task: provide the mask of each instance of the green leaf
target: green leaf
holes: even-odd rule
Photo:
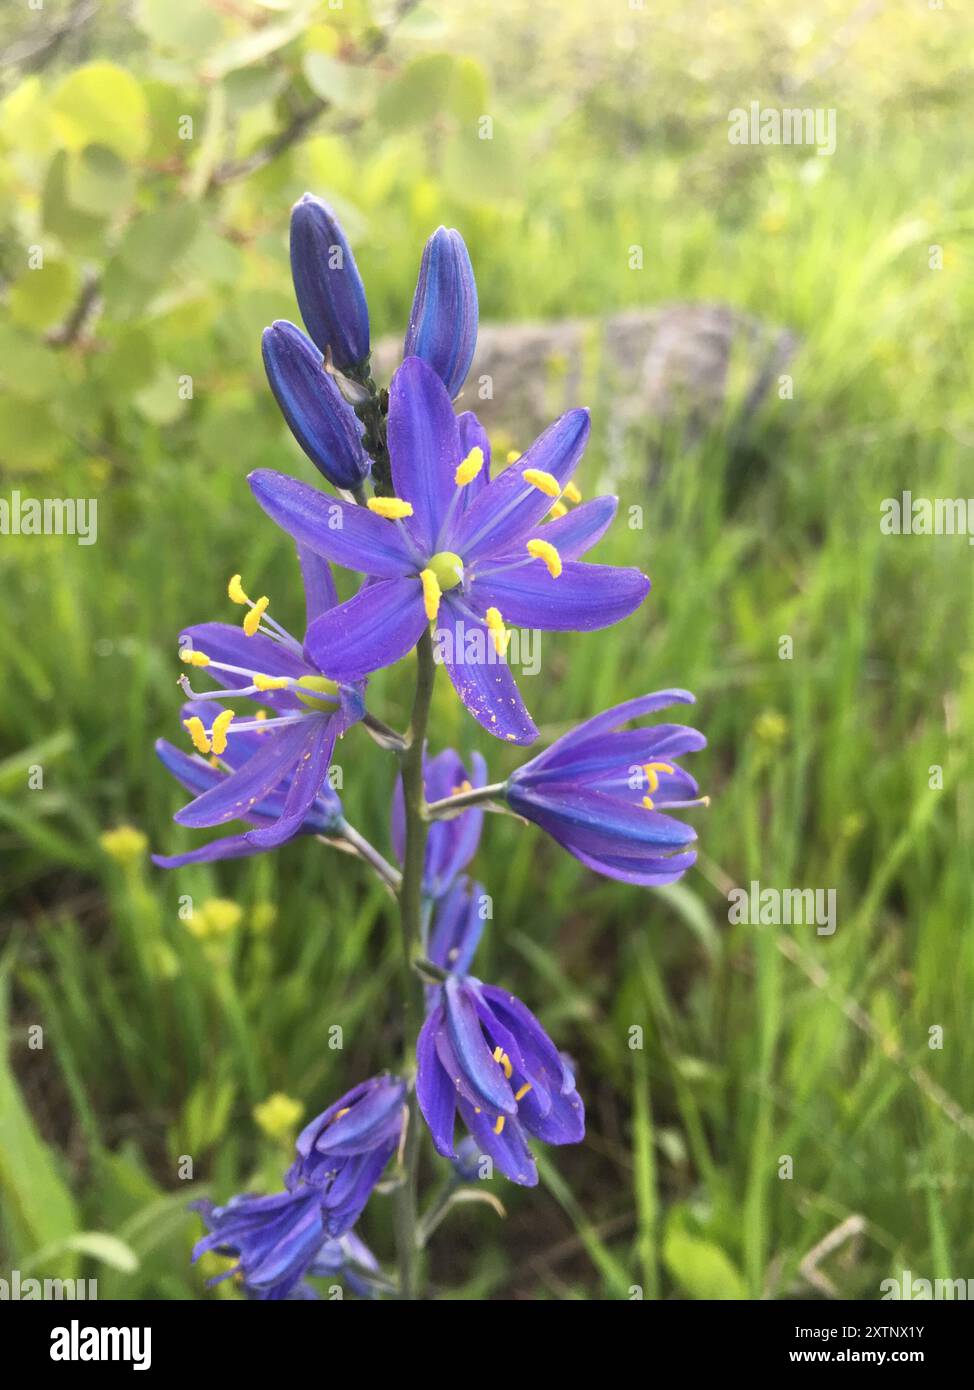
[[[171,367],[160,369],[154,381],[133,396],[133,402],[139,412],[151,423],[162,426],[173,424],[185,411],[186,401],[179,396],[177,373]]]
[[[355,93],[359,74],[348,66],[322,52],[310,52],[305,55],[302,66],[305,77],[313,92],[322,99],[338,106],[347,104]]]
[[[377,114],[380,121],[391,130],[426,123],[439,113],[448,103],[454,77],[455,61],[449,53],[424,55],[414,60],[383,88],[378,101]]]
[[[136,79],[124,69],[109,62],[94,62],[74,70],[63,79],[54,95],[51,111],[55,133],[69,149],[79,150],[93,143],[107,146],[123,157],[136,160],[144,153],[148,139],[148,107],[142,90]]]
[[[67,262],[45,259],[43,266],[25,272],[10,290],[8,305],[10,317],[15,322],[28,327],[42,329],[49,327],[61,320],[67,312],[75,297],[77,277],[74,267]]]
[[[289,18],[279,24],[269,25],[227,42],[213,52],[204,65],[202,75],[205,80],[216,80],[237,69],[260,62],[298,37],[306,28],[311,8],[308,4],[301,4]]]
[[[46,404],[39,402],[27,406],[23,400],[11,395],[0,396],[0,466],[13,471],[26,471],[49,467],[59,459],[65,446],[64,434],[54,422]]]
[[[70,159],[67,172],[67,194],[72,205],[84,212],[95,215],[110,216],[120,211],[130,203],[134,192],[135,182],[134,172],[113,150],[103,145],[90,145]]]
[[[143,215],[127,228],[118,251],[119,261],[130,273],[151,283],[160,285],[166,280],[172,263],[184,253],[197,233],[200,223],[200,212],[196,206],[186,203],[174,203]]]
[[[60,1173],[54,1154],[39,1136],[8,1063],[10,1044],[7,1015],[8,971],[0,974],[0,1190],[4,1214],[13,1235],[31,1249],[59,1245],[76,1233],[78,1222],[74,1200]],[[62,1263],[57,1272],[60,1277],[73,1277],[74,1262]],[[47,1064],[39,1052],[29,1055],[38,1071]]]
[[[222,40],[225,29],[223,21],[214,8],[198,0],[138,0],[135,15],[137,25],[158,47],[199,55],[207,52]]]
[[[131,1247],[115,1236],[105,1232],[90,1231],[77,1233],[66,1242],[64,1247],[97,1260],[122,1273],[132,1273],[139,1267],[139,1260]]]
[[[691,1298],[701,1300],[745,1300],[748,1295],[743,1278],[724,1251],[718,1246],[706,1240],[695,1237],[676,1227],[669,1231],[663,1245],[663,1261],[672,1278]]]
[[[53,158],[46,174],[42,196],[42,223],[45,230],[58,238],[65,248],[85,254],[100,255],[104,253],[104,220],[73,207],[69,200],[67,188],[69,157],[67,151],[61,150]]]

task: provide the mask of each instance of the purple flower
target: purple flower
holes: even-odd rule
[[[401,1135],[406,1091],[405,1084],[398,1078],[384,1073],[358,1085],[304,1127],[296,1143],[297,1157],[284,1181],[292,1194],[313,1190],[322,1205],[327,1233],[335,1238],[345,1233],[355,1224],[392,1154],[397,1150]]]
[[[450,890],[459,873],[466,867],[478,847],[485,815],[481,808],[473,808],[450,819],[433,822],[429,828],[424,865],[423,892],[429,899],[438,899]],[[468,773],[458,753],[447,748],[433,758],[424,757],[424,782],[426,799],[431,802],[453,795],[460,791],[483,787],[486,783],[486,762],[476,751],[471,758],[472,772]],[[406,837],[404,800],[400,778],[394,791],[391,818],[391,834],[393,846],[400,863],[404,862]]]
[[[338,1238],[326,1237],[318,1194],[306,1192],[295,1194],[284,1192],[269,1197],[237,1196],[221,1207],[206,1199],[192,1204],[205,1220],[209,1233],[194,1246],[193,1260],[209,1250],[238,1259],[237,1265],[209,1283],[218,1283],[229,1277],[239,1277],[248,1296],[257,1300],[316,1299],[319,1293],[302,1280],[307,1276],[344,1279],[359,1296],[373,1297],[372,1277],[379,1278],[379,1265],[373,1253],[352,1230]]]
[[[335,213],[321,200],[307,192],[291,211],[290,252],[293,282],[300,312],[309,335],[322,354],[330,352],[335,365],[344,371],[362,368],[370,353],[369,316],[363,283],[350,248]]]
[[[483,933],[485,922],[483,908],[486,897],[483,884],[469,882],[465,875],[456,880],[447,893],[435,903],[432,924],[426,948],[427,957],[432,963],[448,973],[463,976],[469,969]]]
[[[278,405],[298,443],[325,478],[336,487],[354,492],[369,474],[370,461],[363,448],[362,427],[353,409],[345,400],[323,366],[322,354],[296,326],[285,321],[277,321],[262,334],[262,354],[269,383]]]
[[[156,747],[166,767],[198,796],[173,817],[180,824],[198,828],[220,826],[235,820],[249,821],[257,826],[182,855],[153,857],[160,867],[173,868],[188,863],[238,857],[279,846],[299,833],[316,833],[324,823],[334,829],[341,810],[326,780],[335,739],[364,714],[362,683],[337,684],[308,659],[301,644],[267,614],[268,599],[249,600],[235,575],[229,586],[230,598],[248,608],[243,629],[224,623],[205,623],[185,629],[180,638],[181,657],[191,666],[204,669],[222,684],[223,691],[195,692],[184,677],[182,685],[191,701],[183,721],[198,753],[216,759],[216,765],[185,757],[164,743]],[[314,622],[338,601],[328,566],[312,552],[298,548],[305,584],[308,623]],[[252,699],[271,711],[259,710],[256,718],[240,720],[221,700],[227,695]]]
[[[332,1279],[341,1278],[358,1296],[372,1298],[383,1285],[379,1263],[371,1250],[352,1230],[338,1238],[325,1241],[308,1270],[310,1276]]]
[[[430,238],[425,247],[404,345],[404,357],[416,356],[424,360],[438,375],[452,400],[459,394],[468,373],[476,346],[478,322],[477,290],[468,252],[458,231],[441,226]]]
[[[441,988],[441,994],[423,1026],[417,1044],[417,1099],[439,1154],[455,1160],[454,1130],[457,1111],[480,1148],[512,1182],[531,1187],[538,1182],[537,1169],[526,1140],[528,1135],[552,1144],[576,1143],[584,1137],[584,1108],[570,1068],[532,1013],[510,993],[471,978],[449,978]]]
[[[694,703],[694,696],[683,690],[665,690],[620,704],[579,725],[515,772],[506,783],[506,800],[517,813],[539,825],[582,863],[604,875],[630,883],[658,886],[675,882],[695,862],[696,852],[685,847],[696,839],[694,830],[665,812],[707,802],[697,798],[697,782],[675,762],[682,755],[706,747],[706,740],[697,730],[677,724],[659,724],[626,731],[619,726],[675,703]]]
[[[421,359],[410,357],[392,380],[387,434],[396,497],[373,498],[365,509],[332,497],[269,469],[252,472],[249,482],[262,508],[300,543],[334,562],[362,571],[370,579],[353,598],[323,614],[308,628],[306,655],[337,681],[354,681],[405,656],[431,622],[436,624],[437,653],[467,709],[491,734],[523,745],[538,735],[505,660],[510,625],[547,630],[591,630],[608,626],[631,614],[649,592],[649,580],[637,569],[585,564],[577,561],[605,532],[616,510],[616,498],[599,497],[549,521],[543,520],[569,484],[589,434],[588,412],[574,409],[560,418],[516,461],[491,480],[476,486],[486,460],[478,444],[465,455],[462,440],[476,433],[474,421],[458,421],[442,382]]]
[[[320,1200],[316,1192],[305,1191],[298,1193],[285,1192],[269,1196],[236,1196],[223,1206],[214,1206],[207,1201],[196,1204],[209,1228],[209,1234],[196,1243],[193,1250],[193,1261],[208,1251],[237,1257],[238,1265],[212,1283],[238,1274],[250,1295],[265,1299],[286,1299],[297,1288],[326,1240],[326,1234]]]

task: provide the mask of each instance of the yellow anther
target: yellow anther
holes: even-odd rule
[[[427,568],[421,571],[419,577],[422,583],[424,604],[427,618],[431,622],[435,620],[438,613],[441,597],[441,587],[432,569]]]
[[[493,1055],[494,1060],[503,1068],[505,1074],[505,1078],[509,1080],[513,1072],[513,1068],[509,1058],[502,1048],[498,1045],[495,1049]]]
[[[207,754],[211,753],[211,744],[201,719],[195,715],[183,721],[184,726],[189,734],[195,748],[200,753]]]
[[[532,1084],[526,1081],[515,1094],[514,1098],[517,1103],[532,1089]]]
[[[489,607],[486,612],[485,619],[493,644],[498,655],[504,656],[510,641],[511,634],[505,627],[500,611],[495,607]]]
[[[270,599],[266,596],[261,596],[252,606],[243,621],[243,628],[245,635],[249,637],[255,635],[258,630],[262,616],[268,607]]]
[[[195,667],[204,667],[210,664],[210,659],[204,652],[186,648],[182,648],[179,653],[180,659],[185,663]]]
[[[513,450],[507,451],[506,460],[507,464],[512,464],[518,461],[522,456],[521,451],[511,449]]]
[[[469,780],[465,780],[460,784],[453,787],[452,794],[456,795],[468,792],[473,790],[472,785]]]
[[[500,1135],[504,1129],[505,1121],[505,1116],[501,1115],[498,1118],[494,1126],[494,1132],[496,1135]]]
[[[267,691],[286,688],[290,682],[287,677],[274,677],[260,673],[255,673],[253,677],[253,683],[258,691]]]
[[[250,600],[243,589],[240,574],[235,574],[230,579],[228,585],[228,595],[231,601],[237,604],[244,605],[248,604]]]
[[[551,473],[537,469],[529,468],[524,471],[523,476],[525,482],[535,487],[545,494],[554,498],[558,499],[563,491],[558,481]]]
[[[351,1107],[344,1107],[337,1112],[332,1118],[332,1122],[339,1120],[339,1119],[350,1112]]]
[[[644,765],[643,770],[645,774],[650,792],[655,792],[659,786],[658,770],[670,774],[674,774],[674,769],[671,765],[661,762],[652,762]]]
[[[210,734],[212,741],[212,752],[218,756],[225,752],[227,745],[227,731],[235,716],[233,710],[225,710],[214,719]]]
[[[462,487],[468,484],[479,475],[484,465],[484,456],[483,451],[479,446],[475,446],[458,466],[455,473],[455,481],[458,486]]]
[[[562,501],[557,501],[552,507],[549,513],[549,519],[555,520],[567,514],[568,508]]]
[[[642,798],[642,804],[645,809],[650,810],[654,810],[654,804],[652,798],[647,795]]]
[[[563,567],[561,557],[556,547],[545,539],[535,538],[528,541],[526,547],[529,554],[534,558],[541,559],[545,564],[552,578],[557,578],[561,575]]]
[[[581,501],[582,495],[580,490],[574,482],[569,481],[564,487],[563,494],[570,502],[577,503]]]
[[[398,520],[413,515],[413,507],[409,502],[395,497],[377,497],[368,500],[367,505],[368,509],[375,514],[386,519]]]

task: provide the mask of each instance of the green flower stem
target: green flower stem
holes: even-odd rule
[[[399,896],[403,957],[404,1022],[405,1026],[403,1073],[409,1084],[407,1124],[401,1159],[401,1180],[395,1192],[395,1221],[400,1299],[413,1300],[420,1297],[420,1253],[417,1237],[417,1183],[420,1146],[420,1120],[415,1092],[415,1045],[424,1017],[424,986],[411,964],[422,950],[422,885],[427,834],[423,761],[423,754],[435,674],[431,636],[428,628],[418,642],[416,688],[407,746],[401,760],[406,827],[406,841],[402,880]]]
[[[429,804],[426,810],[429,819],[447,819],[473,806],[502,797],[506,786],[506,782],[499,782],[457,794]]]

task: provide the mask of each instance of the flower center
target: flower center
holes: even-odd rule
[[[306,675],[297,680],[297,688],[293,692],[302,703],[312,709],[327,712],[334,710],[334,700],[339,690],[338,683],[322,675]],[[318,693],[312,694],[303,694],[303,689]]]
[[[432,556],[428,563],[427,567],[433,574],[441,591],[447,591],[459,586],[463,577],[463,563],[461,557],[454,552],[446,551],[440,551]]]

